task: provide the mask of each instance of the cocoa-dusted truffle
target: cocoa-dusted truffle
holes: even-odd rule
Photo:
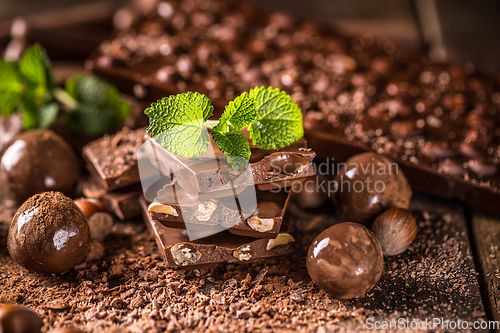
[[[368,291],[378,282],[383,270],[383,255],[382,250],[377,240],[370,230],[358,223],[347,222],[334,225],[330,227],[317,236],[309,248],[307,260],[307,268],[310,276],[314,283],[332,296],[337,298],[346,299],[363,296]]]
[[[19,208],[14,217],[10,227],[7,242],[9,252],[13,259],[28,270],[38,272],[50,274],[65,272],[81,262],[85,257],[91,245],[90,233],[85,216],[72,200],[59,192],[45,192],[31,197]]]
[[[393,207],[408,208],[412,194],[408,181],[396,162],[389,158],[379,154],[371,152],[367,152],[353,156],[341,165],[339,172],[335,179],[337,185],[337,189],[334,196],[334,202],[338,214],[341,220],[361,223],[367,226],[371,225],[375,218],[384,211]]]
[[[30,131],[17,135],[6,149],[0,161],[0,177],[6,188],[17,202],[21,203],[31,196],[35,194],[47,191],[60,191],[69,195],[74,188],[79,177],[80,169],[76,156],[69,145],[59,136],[49,130],[37,130],[35,131]]]

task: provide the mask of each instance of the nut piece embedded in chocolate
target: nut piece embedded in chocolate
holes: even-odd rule
[[[59,136],[49,130],[37,130],[23,133],[16,136],[11,144],[5,151],[1,159],[0,166],[0,177],[6,188],[19,204],[35,194],[47,191],[60,191],[69,195],[73,190],[76,184],[80,174],[80,167],[76,156],[69,145]]]
[[[385,210],[393,207],[408,208],[412,194],[411,189],[405,176],[396,162],[389,158],[379,154],[371,152],[354,155],[341,166],[339,173],[335,178],[337,185],[337,189],[333,198],[338,213],[342,220],[361,223],[368,226],[372,223],[375,218]]]
[[[247,223],[252,229],[257,231],[260,232],[266,232],[272,230],[274,227],[274,219],[264,218],[260,218],[256,216],[252,216],[247,219]]]
[[[46,192],[30,197],[16,212],[9,230],[7,244],[8,250],[13,259],[25,268],[31,271],[50,274],[61,273],[67,271],[83,261],[91,245],[90,233],[85,216],[72,200],[59,192]]]
[[[188,244],[176,244],[171,247],[170,250],[172,257],[174,261],[177,265],[184,266],[196,263],[200,258],[202,254]]]
[[[152,213],[158,213],[165,214],[177,217],[179,215],[176,209],[170,205],[160,203],[156,202],[152,202],[148,207],[148,211]]]
[[[199,221],[208,221],[211,217],[216,208],[217,208],[218,202],[214,200],[209,200],[198,204],[198,207],[194,213],[194,217]]]
[[[25,307],[20,305],[10,304],[4,304],[0,306],[0,332],[9,333],[39,333],[43,326],[43,322],[41,318],[33,311]]]
[[[380,245],[372,232],[365,227],[357,223],[348,222],[335,225],[325,230],[314,240],[309,249],[307,259],[307,267],[310,277],[316,285],[334,297],[342,299],[346,299],[363,296],[368,291],[378,282],[383,270],[383,254]]]
[[[249,245],[246,244],[239,247],[233,252],[233,256],[237,259],[241,261],[247,261],[251,259],[252,259],[253,255],[252,250],[250,245]]]

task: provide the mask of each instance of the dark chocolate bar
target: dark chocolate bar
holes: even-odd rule
[[[212,141],[213,150],[206,152],[208,159],[204,155],[194,158],[181,157],[169,152],[156,143],[153,138],[148,138],[154,147],[155,152],[159,158],[160,162],[166,169],[170,169],[174,175],[176,181],[185,191],[199,199],[230,196],[235,188],[241,190],[247,187],[262,186],[261,190],[291,186],[295,183],[303,181],[307,177],[315,174],[315,170],[312,161],[316,155],[311,149],[307,148],[307,143],[303,138],[283,148],[272,150],[267,150],[252,146],[250,160],[246,167],[239,170],[233,170],[231,165],[227,163],[226,158],[218,149],[216,144]]]
[[[178,268],[191,269],[209,266],[221,263],[246,263],[253,260],[270,258],[288,254],[292,252],[292,247],[290,243],[294,241],[293,237],[286,233],[280,233],[276,239],[259,239],[231,234],[227,230],[208,237],[194,241],[190,241],[188,236],[186,230],[166,227],[156,220],[152,219],[150,214],[147,209],[147,204],[144,198],[140,198],[141,205],[143,212],[145,222],[155,237],[161,254],[169,267]]]
[[[248,188],[238,196],[239,201],[237,203],[234,196],[208,200],[199,200],[190,195],[179,186],[171,185],[159,192],[153,203],[148,206],[148,210],[151,214],[152,219],[156,220],[168,227],[185,229],[189,222],[189,228],[217,226],[223,227],[233,234],[258,238],[276,238],[280,231],[290,192],[286,188],[279,191],[262,191],[252,188]],[[247,207],[241,200],[245,200],[247,194],[256,196],[256,206]]]
[[[137,160],[137,151],[144,142],[145,129],[131,130],[124,128],[123,130],[114,135],[106,135],[90,143],[83,148],[83,156],[87,163],[86,165],[93,178],[107,191],[110,191],[140,182],[140,178]]]
[[[143,193],[140,184],[129,185],[127,187],[108,192],[97,184],[93,178],[84,181],[82,190],[85,197],[99,200],[108,210],[116,215],[119,219],[124,220],[130,219],[138,216],[142,213],[138,199]]]
[[[459,198],[471,206],[500,214],[500,175],[498,169],[500,161],[500,95],[498,78],[484,76],[477,72],[472,64],[459,65],[434,63],[420,54],[401,49],[391,41],[364,36],[347,40],[329,29],[310,22],[302,22],[280,14],[256,16],[251,12],[238,20],[232,19],[239,10],[231,6],[223,6],[224,12],[216,12],[196,6],[192,10],[215,18],[201,30],[191,19],[180,25],[159,15],[154,21],[148,21],[102,45],[91,57],[95,72],[114,82],[129,86],[129,90],[146,92],[143,97],[153,99],[191,89],[221,96],[230,101],[237,94],[263,84],[286,90],[305,112],[306,139],[322,159],[335,158],[335,162],[342,162],[354,154],[369,150],[374,150],[395,158],[415,189],[447,198]],[[144,36],[156,36],[156,43],[147,53],[130,41],[145,40]]]

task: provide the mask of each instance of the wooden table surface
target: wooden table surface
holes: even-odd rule
[[[361,300],[344,301],[343,306],[359,312],[368,313],[378,320],[389,321],[404,317],[422,320],[433,318],[441,318],[447,320],[485,321],[490,320],[500,321],[500,218],[469,209],[459,202],[450,202],[417,193],[412,200],[411,209],[416,215],[420,230],[417,239],[406,254],[386,259],[386,269],[381,280],[367,296]],[[308,225],[298,222],[294,231],[308,234],[315,227],[331,223],[328,212],[310,213],[292,208],[288,214],[290,219],[309,221]],[[362,331],[366,323],[351,319],[337,323],[345,328]],[[100,13],[96,13],[95,20],[110,15],[115,5],[109,1]],[[98,25],[100,35],[89,41],[87,48],[91,49],[109,31]],[[0,24],[0,43],[3,29],[5,38],[6,25]],[[5,251],[1,251],[2,261],[9,260]],[[310,242],[312,236],[305,236],[302,242]],[[470,328],[465,331],[477,331]]]

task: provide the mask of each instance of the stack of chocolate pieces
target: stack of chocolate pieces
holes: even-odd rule
[[[144,128],[135,130],[125,128],[114,135],[106,135],[90,143],[83,148],[83,156],[88,170],[91,176],[83,185],[83,193],[85,197],[99,199],[106,207],[110,211],[122,220],[130,219],[140,215],[141,213],[139,202],[139,197],[142,193],[137,158],[137,152],[145,140],[144,136],[146,132]]]
[[[280,149],[266,150],[253,146],[250,160],[245,168],[234,170],[212,140],[213,159],[202,156],[198,158],[183,158],[168,152],[147,135],[144,129],[132,130],[126,128],[114,135],[107,135],[88,144],[82,151],[91,177],[83,186],[83,192],[86,197],[98,199],[112,212],[122,220],[133,218],[143,213],[146,224],[155,236],[160,252],[170,267],[195,268],[225,262],[246,262],[250,260],[279,256],[289,253],[292,248],[290,244],[294,240],[288,231],[283,219],[292,186],[303,181],[316,173],[312,162],[316,154],[308,148],[304,138]],[[148,156],[146,147],[153,153]]]
[[[250,160],[246,167],[236,171],[226,162],[226,158],[213,144],[213,159],[202,157],[196,158],[184,158],[173,154],[162,148],[152,138],[147,138],[160,165],[158,169],[168,170],[173,175],[172,180],[166,176],[159,182],[161,186],[157,186],[157,182],[149,182],[152,186],[145,190],[146,196],[140,199],[145,221],[156,239],[160,252],[170,267],[181,268],[198,268],[220,263],[239,263],[251,260],[280,256],[289,253],[292,249],[291,244],[294,240],[288,231],[283,219],[291,190],[290,186],[303,181],[309,176],[314,175],[314,167],[312,163],[315,153],[308,149],[304,139],[299,140],[286,147],[275,150],[267,150],[253,147]]]

